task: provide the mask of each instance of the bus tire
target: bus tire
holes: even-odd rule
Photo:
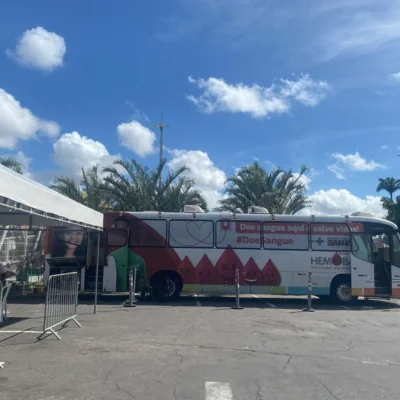
[[[331,295],[331,299],[333,303],[338,304],[344,305],[353,303],[357,300],[357,296],[352,296],[351,291],[351,281],[349,277],[343,276],[337,276],[332,282],[330,291]]]
[[[160,302],[168,301],[177,299],[179,297],[182,290],[182,281],[180,277],[177,273],[173,272],[162,272],[153,277],[151,284],[151,293],[152,297],[155,301]]]

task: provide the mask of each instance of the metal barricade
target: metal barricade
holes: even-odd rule
[[[72,272],[63,274],[51,275],[48,280],[44,318],[43,331],[37,339],[41,339],[45,334],[53,334],[60,340],[62,339],[54,329],[59,325],[66,326],[71,319],[80,327],[82,327],[76,319],[77,314],[78,294],[79,277],[77,272]]]
[[[3,321],[7,319],[7,300],[8,294],[11,288],[11,283],[7,283],[4,287],[2,282],[0,282],[0,324],[4,322]]]

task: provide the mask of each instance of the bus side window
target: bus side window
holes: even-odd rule
[[[400,267],[400,242],[399,233],[393,233],[392,237],[393,237],[392,257],[392,265],[397,266],[395,267]]]
[[[107,243],[108,247],[123,247],[127,245],[127,230],[125,229],[109,229],[107,233]]]
[[[368,262],[372,262],[371,241],[371,236],[368,234],[353,234],[352,237],[352,252],[354,256],[360,259]]]

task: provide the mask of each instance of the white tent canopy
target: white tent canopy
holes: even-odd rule
[[[90,229],[100,231],[103,229],[103,214],[89,208],[52,190],[45,186],[40,184],[1,165],[0,166],[0,225],[54,226],[81,226]]]

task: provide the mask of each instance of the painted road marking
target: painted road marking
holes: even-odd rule
[[[0,368],[4,368],[4,366],[5,362],[0,362]]]
[[[205,385],[205,400],[233,400],[233,397],[231,387],[229,383],[215,382],[206,382]]]
[[[196,304],[199,308],[201,305],[200,301],[196,293],[193,294],[195,295],[193,295],[195,299],[196,303]]]
[[[264,303],[268,305],[271,308],[277,308],[277,306],[267,301],[264,301]],[[265,299],[263,299],[258,296],[254,294],[252,294],[253,297],[263,301]]]

